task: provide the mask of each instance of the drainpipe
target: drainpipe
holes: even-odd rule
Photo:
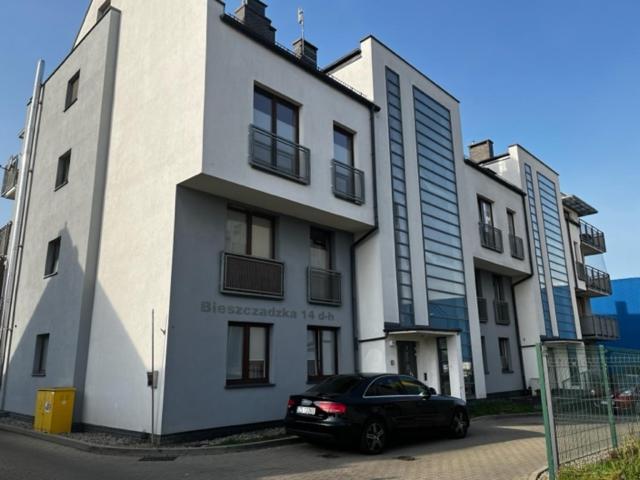
[[[15,217],[10,239],[7,261],[7,274],[3,288],[3,296],[2,315],[0,323],[0,386],[2,390],[2,397],[0,401],[0,411],[4,410],[6,395],[6,384],[9,368],[9,362],[15,317],[15,301],[20,273],[21,262],[24,243],[24,233],[29,203],[29,194],[28,190],[32,177],[34,159],[33,154],[40,112],[44,60],[38,60],[33,89],[23,144],[23,149],[18,166],[19,170],[15,196],[16,206]]]
[[[351,270],[351,295],[352,317],[353,344],[354,360],[354,369],[356,373],[360,371],[359,350],[358,307],[356,264],[355,255],[357,247],[361,245],[375,234],[379,230],[378,213],[377,178],[375,134],[375,113],[380,108],[373,105],[370,108],[370,127],[371,149],[372,180],[374,219],[374,226],[361,237],[353,243],[350,248]]]
[[[522,381],[523,388],[526,389],[526,379],[524,371],[524,359],[522,351],[522,345],[520,333],[518,312],[515,291],[515,287],[527,280],[531,279],[534,275],[533,253],[531,247],[529,226],[526,217],[525,220],[525,228],[529,258],[530,271],[531,273],[511,285],[511,293],[513,298],[515,327],[518,345],[518,352],[520,361]],[[526,215],[528,211],[525,199],[526,195],[522,196],[523,211]]]

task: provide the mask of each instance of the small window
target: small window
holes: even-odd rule
[[[334,126],[334,160],[347,165],[352,166],[354,165],[354,135],[350,132],[338,126]]]
[[[71,149],[58,159],[57,173],[56,176],[55,188],[56,190],[68,183],[71,155]]]
[[[484,372],[485,374],[489,374],[488,362],[487,355],[485,337],[481,335],[481,340],[482,356],[483,360]]]
[[[98,21],[106,15],[111,6],[111,0],[107,0],[99,7],[98,11],[97,18]]]
[[[69,108],[77,101],[79,89],[80,71],[78,71],[69,81],[67,87],[66,97],[65,104],[65,111]]]
[[[515,212],[511,211],[512,210],[507,210],[508,226],[509,234],[512,235],[516,235],[515,220]]]
[[[476,294],[478,298],[482,298],[484,297],[483,293],[482,284],[482,276],[480,270],[475,270],[475,278],[476,290]]]
[[[368,387],[366,394],[366,396],[374,397],[387,396],[395,396],[404,395],[405,393],[400,380],[398,376],[386,376],[376,380],[373,384]]]
[[[46,376],[46,364],[48,349],[49,338],[49,334],[41,334],[36,336],[36,342],[34,359],[33,372],[33,376]]]
[[[508,338],[499,338],[499,348],[502,370],[503,373],[513,373],[511,359],[510,342]]]
[[[47,250],[47,253],[45,269],[45,277],[50,276],[56,274],[58,270],[59,258],[61,242],[61,237],[59,237],[49,242]]]
[[[479,216],[481,224],[493,226],[494,225],[493,221],[492,206],[491,202],[483,198],[479,197],[478,200]]]
[[[503,280],[501,276],[493,274],[493,284],[494,288],[495,300],[499,302],[505,302],[505,294]]]
[[[274,223],[272,218],[243,211],[234,209],[228,209],[226,228],[226,251],[230,253],[274,259]]]
[[[226,381],[228,385],[240,384],[269,383],[269,349],[270,326],[262,324],[250,324],[230,323],[228,332],[227,351]]]
[[[330,270],[332,267],[332,251],[331,232],[315,228],[312,227],[310,233],[310,263],[311,267],[326,270]]]
[[[317,327],[309,327],[307,331],[307,372],[309,380],[318,380],[338,373],[338,365],[337,330]]]

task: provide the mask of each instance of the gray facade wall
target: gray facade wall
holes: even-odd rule
[[[41,387],[76,386],[79,391],[75,420],[80,418],[88,339],[90,328],[107,158],[111,110],[120,19],[118,11],[111,11],[72,52],[63,64],[46,80],[34,153],[35,159],[16,304],[13,337],[6,381],[6,410],[33,415],[36,390]],[[46,366],[46,376],[32,376],[37,334],[50,334]],[[43,279],[48,243],[60,235],[61,243],[57,274]],[[59,157],[71,149],[71,157],[68,183],[56,190],[55,185]],[[79,99],[65,111],[67,83],[80,70]]]
[[[275,420],[283,418],[288,395],[307,390],[306,339],[308,325],[338,327],[338,373],[353,373],[354,365],[350,286],[350,247],[353,235],[338,231],[334,233],[334,269],[342,273],[342,305],[338,307],[308,304],[306,270],[309,263],[309,236],[311,224],[291,217],[276,215],[276,259],[285,263],[285,297],[283,301],[220,294],[220,268],[221,254],[225,248],[225,224],[227,213],[227,200],[183,187],[178,187],[177,194],[170,311],[167,335],[165,385],[162,426],[163,434]],[[225,388],[226,370],[227,327],[230,321],[272,324],[270,350],[270,387]],[[286,317],[269,314],[274,310],[285,309],[290,314]],[[229,313],[229,306],[244,313]],[[250,307],[250,313],[245,315],[245,307]]]
[[[513,296],[511,286],[511,279],[507,277],[502,277],[504,296],[509,305],[509,311],[510,325],[497,325],[495,311],[493,307],[496,294],[493,283],[493,273],[477,269],[476,276],[481,283],[481,291],[488,304],[488,321],[480,324],[480,333],[485,339],[486,356],[488,375],[485,371],[485,382],[488,395],[504,392],[512,392],[524,389],[517,331]],[[502,371],[499,347],[499,338],[509,338],[512,372],[506,373]]]

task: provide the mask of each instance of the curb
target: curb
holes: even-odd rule
[[[548,467],[543,467],[531,473],[529,477],[529,480],[538,480],[542,474],[548,471]]]
[[[209,447],[173,448],[168,447],[150,448],[120,447],[93,444],[65,437],[37,432],[13,426],[0,424],[0,430],[29,437],[91,453],[103,455],[130,456],[153,456],[158,457],[173,456],[216,455],[262,449],[292,444],[301,442],[297,437],[286,437],[278,439],[268,440],[235,445],[226,445]]]
[[[484,420],[495,420],[515,418],[542,417],[542,412],[531,412],[529,413],[521,413],[505,414],[487,415],[475,417],[471,417],[471,423]]]

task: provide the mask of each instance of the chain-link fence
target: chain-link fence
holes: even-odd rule
[[[630,437],[640,432],[640,351],[615,349],[596,345],[585,345],[578,343],[554,343],[538,346],[538,356],[550,478],[554,480],[559,466],[596,460],[625,442]]]

